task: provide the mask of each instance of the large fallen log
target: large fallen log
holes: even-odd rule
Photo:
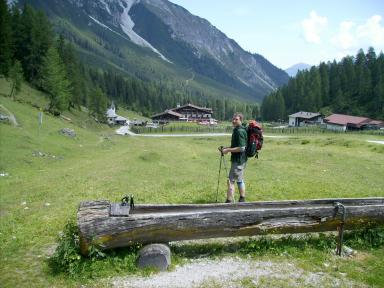
[[[106,249],[127,246],[136,243],[164,243],[172,241],[208,238],[258,235],[274,233],[273,234],[336,231],[342,219],[339,206],[334,205],[340,202],[345,209],[345,230],[355,229],[384,224],[384,198],[366,198],[364,199],[325,199],[301,201],[275,201],[232,204],[203,204],[195,205],[191,204],[173,205],[137,205],[131,210],[117,203],[111,203],[107,200],[83,202],[80,205],[77,216],[80,234],[81,252],[86,255],[90,244],[95,245],[102,249]]]

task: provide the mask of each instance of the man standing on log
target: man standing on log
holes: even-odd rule
[[[245,152],[247,143],[247,132],[245,128],[242,124],[243,118],[242,114],[236,112],[232,118],[232,124],[234,128],[232,133],[231,146],[229,147],[222,148],[221,152],[225,155],[230,152],[231,154],[231,166],[228,178],[228,183],[227,198],[226,203],[230,203],[233,202],[234,192],[235,188],[234,185],[236,180],[240,195],[239,202],[245,202],[245,192],[244,175],[244,171],[246,166],[247,156]]]

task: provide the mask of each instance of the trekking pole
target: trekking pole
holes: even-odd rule
[[[217,204],[218,197],[218,193],[220,180],[221,171],[222,163],[224,160],[224,155],[222,151],[223,147],[224,146],[220,146],[219,149],[219,150],[221,153],[219,168],[218,179],[217,187],[216,196],[216,200],[215,200]]]
[[[222,155],[223,159],[223,163],[226,173],[226,177],[229,177],[228,171],[225,158],[224,154]]]

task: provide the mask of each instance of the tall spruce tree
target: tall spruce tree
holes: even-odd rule
[[[13,51],[11,21],[11,15],[7,5],[7,0],[0,0],[0,74],[7,76],[10,68],[12,64]]]
[[[320,105],[320,107],[327,106],[330,104],[329,101],[329,82],[328,67],[323,61],[319,66],[320,79],[321,83],[321,95],[322,105]]]
[[[375,81],[373,89],[373,94],[372,109],[374,112],[373,114],[380,119],[384,119],[384,54],[381,52],[377,58],[375,72],[376,78],[375,76]]]
[[[107,98],[103,92],[100,87],[96,87],[92,92],[90,96],[90,105],[89,110],[91,115],[96,118],[99,122],[105,122],[106,120],[106,115],[107,105],[108,101]]]
[[[48,50],[44,59],[41,73],[42,79],[42,88],[46,91],[50,98],[49,110],[53,113],[57,113],[62,111],[68,108],[68,104],[70,96],[70,83],[67,77],[66,69],[60,57],[56,47],[52,46]]]
[[[78,60],[73,46],[71,42],[65,41],[63,35],[60,35],[56,45],[62,62],[64,63],[66,70],[67,78],[70,83],[70,95],[68,103],[68,108],[80,108],[81,105],[86,102],[87,95],[85,83],[85,78],[82,73],[80,64]]]
[[[16,57],[22,64],[26,80],[37,85],[39,87],[41,87],[41,69],[43,64],[43,60],[46,54],[48,49],[51,45],[53,40],[53,36],[52,27],[48,20],[47,16],[41,11],[36,11],[28,4],[24,4],[21,15],[15,14],[13,22],[17,30],[14,37],[15,43],[15,51]]]
[[[285,104],[284,99],[281,92],[279,90],[276,94],[276,101],[275,99],[276,105],[276,113],[274,118],[280,121],[284,121],[285,117],[286,117],[285,108]]]
[[[9,96],[12,98],[20,92],[22,84],[23,78],[23,72],[22,67],[19,61],[17,60],[16,60],[13,66],[10,68],[9,73],[9,78],[11,82],[11,91]]]

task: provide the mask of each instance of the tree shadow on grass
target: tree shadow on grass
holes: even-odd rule
[[[245,239],[237,240],[234,238],[229,238],[232,240],[205,240],[189,241],[184,244],[180,242],[171,243],[171,249],[175,256],[194,259],[199,258],[221,256],[227,254],[239,254],[246,255],[250,254],[257,255],[264,255],[266,254],[279,255],[288,253],[288,251],[301,253],[304,249],[314,249],[320,251],[331,251],[335,250],[337,243],[337,235],[332,231],[327,233],[314,233],[287,235],[267,235],[250,237]],[[384,226],[352,231],[348,231],[344,233],[344,245],[349,246],[354,249],[377,249],[384,246]]]
[[[191,204],[214,204],[216,203],[215,199],[212,197],[205,197],[207,198],[202,198],[194,199],[193,203]],[[221,202],[216,202],[218,203],[219,203]]]

